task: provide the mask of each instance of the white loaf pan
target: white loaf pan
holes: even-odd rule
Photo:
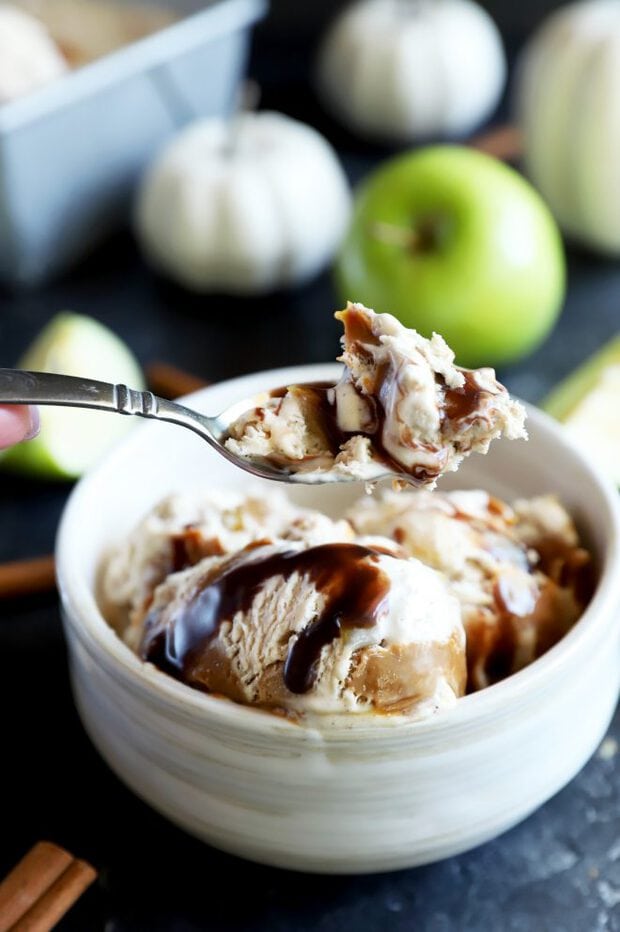
[[[19,99],[0,107],[0,281],[31,286],[44,281],[76,260],[130,213],[133,189],[143,169],[161,145],[183,125],[200,115],[221,115],[231,111],[245,64],[251,26],[264,14],[268,0],[219,0],[206,5],[198,0],[175,0],[174,9],[186,17],[163,29],[84,66]]]

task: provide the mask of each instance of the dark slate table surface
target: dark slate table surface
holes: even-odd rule
[[[620,930],[620,719],[617,715],[601,748],[573,782],[520,826],[481,848],[439,864],[377,876],[324,878],[262,867],[217,852],[173,827],[132,795],[106,767],[85,736],[72,704],[56,596],[44,596],[0,606],[0,701],[3,738],[0,874],[4,873],[37,839],[48,838],[91,860],[101,871],[99,880],[61,924],[62,930],[105,930],[109,932],[223,930],[258,932],[362,932],[386,928],[427,932],[585,932]],[[335,301],[328,274],[296,293],[249,301],[192,297],[158,279],[143,264],[130,235],[122,232],[73,272],[39,291],[17,294],[0,291],[0,365],[11,365],[51,315],[65,307],[97,317],[122,335],[144,363],[159,357],[213,381],[257,369],[333,358],[339,331],[331,316]],[[561,321],[546,344],[526,361],[500,374],[514,392],[533,402],[620,328],[620,266],[570,250],[569,294]],[[305,78],[309,52],[279,56],[259,44],[252,66],[264,89],[263,103],[319,125],[338,147],[353,182],[387,154],[348,137],[322,114]],[[49,552],[68,489],[63,485],[26,482],[3,476],[0,481],[0,561]],[[226,894],[234,883],[239,895]]]

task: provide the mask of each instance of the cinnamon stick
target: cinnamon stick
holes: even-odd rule
[[[59,921],[93,882],[98,874],[91,865],[84,861],[75,859],[47,890],[11,928],[11,932],[49,932]]]
[[[54,882],[72,862],[72,856],[64,850],[48,842],[39,842],[22,859],[0,885],[0,932],[7,932],[14,924]]]
[[[146,374],[149,387],[154,393],[168,399],[173,399],[205,387],[208,383],[201,378],[165,362],[155,361],[146,367]]]
[[[510,124],[502,124],[492,128],[484,133],[473,138],[469,143],[472,147],[504,161],[514,161],[522,155],[523,149],[523,141],[522,134],[518,127]]]
[[[46,556],[0,564],[0,599],[9,599],[53,590],[56,584],[55,575],[55,564],[53,555]]]
[[[49,842],[42,841],[36,844],[16,866],[0,885],[0,932],[49,932],[96,877],[96,871],[86,862],[74,859],[69,852]]]

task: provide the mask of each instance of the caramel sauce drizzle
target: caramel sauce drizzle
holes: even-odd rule
[[[263,557],[259,552],[265,541],[251,545],[230,560],[222,571],[206,575],[176,617],[162,630],[158,626],[158,614],[153,610],[146,620],[140,656],[176,678],[188,682],[187,675],[196,657],[217,634],[223,621],[232,621],[238,612],[247,612],[258,593],[268,580],[276,576],[287,580],[294,572],[310,581],[324,598],[324,606],[319,615],[290,641],[283,671],[285,685],[292,693],[305,693],[311,689],[316,679],[322,649],[341,636],[345,628],[372,627],[386,606],[390,585],[389,579],[378,563],[380,551],[355,544],[345,543],[326,544],[300,551],[288,550]]]

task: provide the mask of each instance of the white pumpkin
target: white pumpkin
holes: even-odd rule
[[[563,8],[547,20],[525,49],[519,66],[516,97],[518,122],[523,132],[525,169],[543,195],[566,233],[596,248],[613,255],[620,255],[620,2],[616,0],[590,0]]]
[[[346,230],[351,210],[351,195],[344,173],[331,147],[321,135],[310,127],[275,112],[240,114],[231,123],[217,118],[199,121],[183,131],[159,157],[145,177],[139,197],[137,212],[137,227],[145,251],[162,270],[192,290],[237,293],[260,293],[300,283],[314,276],[330,261]]]
[[[411,141],[419,138],[464,136],[469,133],[494,111],[504,86],[506,74],[505,58],[498,30],[489,15],[471,0],[360,0],[341,14],[329,30],[319,53],[317,78],[320,91],[337,116],[361,134],[393,141]]]

